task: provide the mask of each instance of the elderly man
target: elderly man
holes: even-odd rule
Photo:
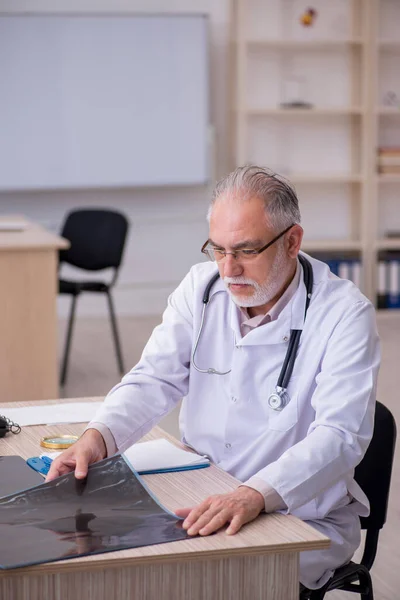
[[[227,534],[233,534],[263,511],[295,514],[332,539],[329,550],[301,553],[300,580],[307,588],[318,588],[328,580],[334,569],[350,560],[361,539],[359,516],[368,514],[368,501],[353,477],[355,467],[361,460],[372,437],[377,376],[380,356],[373,306],[351,282],[335,277],[326,265],[299,252],[303,233],[296,194],[287,181],[264,169],[248,165],[231,173],[217,185],[209,211],[209,238],[201,250],[213,261],[195,265],[170,298],[161,325],[155,328],[139,362],[112,391],[80,440],[53,462],[49,479],[74,469],[77,477],[85,477],[89,464],[130,446],[144,435],[183,398],[180,420],[182,440],[242,482],[234,492],[211,497],[197,506],[178,511],[189,534],[208,535],[228,523]]]

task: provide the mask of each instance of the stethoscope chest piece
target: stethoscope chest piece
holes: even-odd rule
[[[275,392],[271,394],[268,400],[268,403],[271,408],[276,411],[280,411],[289,403],[290,399],[289,395],[285,389],[279,388],[277,387]]]

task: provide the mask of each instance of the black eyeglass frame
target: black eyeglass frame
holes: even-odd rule
[[[262,253],[272,245],[278,240],[293,227],[297,223],[293,223],[269,242],[265,245],[259,249],[254,249],[251,254],[255,256]],[[210,242],[208,239],[203,245],[200,251],[205,254],[210,258],[208,252],[207,247]],[[237,251],[228,252],[224,251],[219,251],[224,255],[221,260],[225,259],[227,254],[232,254],[236,258]]]

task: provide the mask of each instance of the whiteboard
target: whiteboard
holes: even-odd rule
[[[0,16],[0,189],[6,190],[176,185],[204,184],[209,178],[209,110],[208,23],[205,15],[79,16],[8,16]]]

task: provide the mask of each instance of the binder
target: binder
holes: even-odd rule
[[[400,308],[400,251],[396,249],[381,250],[378,255],[377,284],[377,305],[379,309],[383,308],[390,309],[396,309]]]
[[[351,277],[352,271],[352,264],[348,261],[340,261],[339,264],[338,272],[338,276],[343,279],[351,280],[353,278]]]
[[[387,266],[384,260],[380,259],[378,263],[378,274],[377,295],[378,293],[377,302],[377,309],[387,308],[387,287],[386,278]]]
[[[362,276],[361,261],[359,260],[353,260],[352,265],[352,275],[351,279],[356,286],[360,289],[362,285]]]
[[[387,302],[388,308],[399,308],[400,306],[400,264],[398,260],[393,260],[388,261],[388,278],[389,282],[388,289],[388,300]]]

